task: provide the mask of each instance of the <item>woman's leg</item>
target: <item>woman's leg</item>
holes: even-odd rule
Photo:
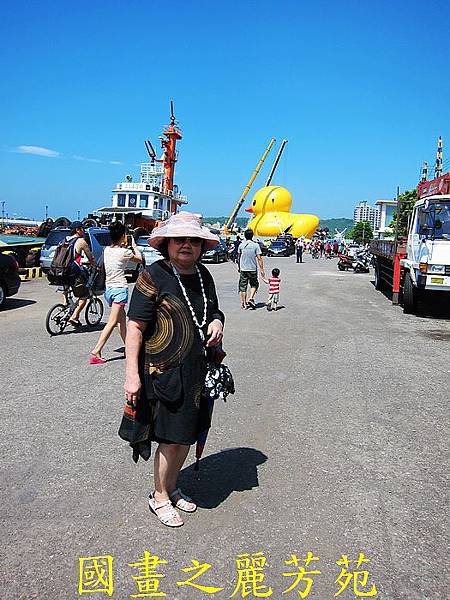
[[[155,494],[155,499],[159,502],[168,499],[170,494],[175,490],[179,473],[187,457],[190,447],[186,445],[174,444],[168,444],[160,443],[156,452],[154,462]]]
[[[101,352],[102,350],[120,319],[120,315],[121,313],[125,314],[123,306],[117,303],[113,303],[111,309],[110,315],[107,323],[101,333],[98,341],[95,347],[92,351],[91,354],[98,356],[101,356]]]
[[[176,488],[176,484],[179,473],[189,451],[189,446],[174,444],[168,444],[160,443],[156,451],[154,461],[154,472],[155,490],[153,497],[158,505],[170,499],[170,495]],[[166,505],[156,509],[160,518],[164,516],[164,511],[173,511],[173,508]],[[174,524],[183,522],[179,514],[171,518]]]
[[[124,306],[122,305],[121,307],[122,309],[119,314],[119,320],[118,324],[119,332],[125,346],[126,340],[126,333],[127,329],[126,320],[126,315]]]

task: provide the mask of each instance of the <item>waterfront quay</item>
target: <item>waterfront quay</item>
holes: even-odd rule
[[[350,578],[340,598],[357,598],[357,592],[375,592],[372,597],[394,600],[443,599],[448,593],[445,498],[447,490],[449,367],[450,322],[444,315],[419,317],[406,314],[372,286],[373,275],[338,272],[335,260],[313,260],[307,254],[303,265],[293,258],[265,259],[267,274],[275,266],[281,269],[281,310],[272,314],[263,307],[268,288],[262,282],[255,311],[240,310],[236,266],[230,262],[210,267],[226,319],[224,346],[236,386],[236,394],[215,405],[213,423],[198,473],[193,470],[193,449],[181,475],[182,489],[199,503],[199,511],[185,517],[185,525],[176,531],[163,527],[148,510],[147,497],[152,488],[152,462],[133,464],[128,446],[117,435],[123,407],[124,361],[118,334],[105,347],[106,365],[88,365],[88,357],[100,331],[84,328],[51,338],[45,331],[45,314],[60,297],[44,279],[23,282],[19,294],[9,300],[0,315],[2,370],[1,401],[2,535],[1,599],[75,599],[89,587],[89,577],[100,579],[93,597],[128,598],[139,592],[136,564],[143,561],[145,551],[161,560],[150,573],[165,575],[148,581],[168,598],[233,598],[252,597],[295,598],[307,586],[303,579],[288,593],[302,564],[313,582],[307,598],[331,600]],[[211,565],[193,582],[204,589],[182,583],[197,572],[192,561]],[[315,560],[304,563],[309,551]]]

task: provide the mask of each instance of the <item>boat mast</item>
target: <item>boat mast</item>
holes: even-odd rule
[[[176,149],[176,142],[182,139],[181,132],[175,123],[174,108],[173,102],[171,99],[171,112],[170,125],[163,131],[163,135],[168,139],[162,139],[161,143],[164,153],[162,161],[164,170],[164,192],[173,197],[175,164],[177,160]],[[176,214],[177,208],[177,203],[173,201],[171,203],[171,212]]]

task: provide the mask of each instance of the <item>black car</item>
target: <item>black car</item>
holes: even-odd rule
[[[261,254],[265,257],[268,253],[268,248],[265,243],[259,240],[254,240],[259,246],[261,250]]]
[[[0,308],[4,305],[6,298],[15,295],[19,290],[21,282],[18,270],[18,264],[12,256],[6,254],[0,253]]]
[[[295,246],[291,244],[289,239],[283,238],[278,238],[271,242],[268,248],[267,252],[268,256],[291,256],[295,251]]]
[[[217,245],[213,248],[203,253],[201,258],[203,262],[208,262],[210,261],[215,263],[224,262],[228,261],[228,249],[225,241],[221,239]]]

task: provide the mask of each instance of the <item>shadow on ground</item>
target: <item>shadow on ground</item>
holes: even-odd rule
[[[435,292],[426,299],[419,300],[417,307],[416,316],[424,318],[450,320],[450,304],[446,293]],[[375,290],[383,295],[387,299],[392,302],[392,291],[383,286],[380,290]],[[371,284],[375,287],[375,283],[372,279]]]
[[[4,312],[11,310],[22,308],[26,306],[31,305],[36,303],[36,301],[32,300],[12,298],[7,298],[1,311]]]
[[[82,325],[81,327],[75,328],[69,325],[67,327],[63,332],[55,334],[50,337],[58,337],[70,335],[76,335],[88,333],[97,331],[101,331],[105,326],[105,323],[102,322],[94,326]]]
[[[218,506],[235,491],[245,491],[259,486],[257,470],[257,466],[265,463],[268,457],[260,451],[252,448],[239,447],[225,450],[215,454],[207,456],[200,461],[200,468],[198,472],[194,470],[194,464],[181,471],[178,482],[183,491],[194,498],[200,508],[212,509]]]

